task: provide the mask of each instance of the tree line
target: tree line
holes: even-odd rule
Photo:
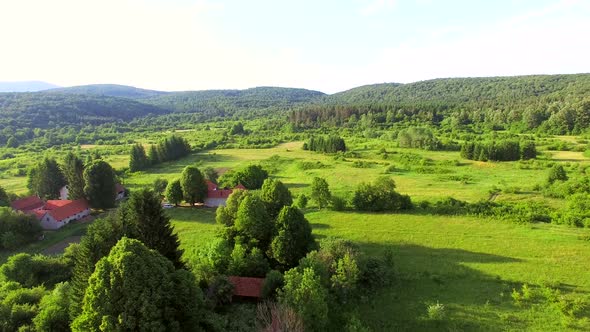
[[[486,161],[505,161],[526,160],[536,158],[537,153],[535,145],[533,141],[524,141],[520,142],[515,140],[501,140],[497,141],[476,142],[465,142],[461,147],[461,157],[471,160]]]
[[[177,135],[173,135],[162,140],[156,144],[150,146],[147,154],[143,144],[136,144],[132,146],[130,154],[129,169],[132,172],[140,171],[163,162],[176,160],[188,155],[191,151],[191,147],[187,140]]]
[[[346,145],[344,139],[338,136],[327,136],[329,137],[321,136],[312,136],[308,142],[304,143],[303,148],[305,150],[315,151],[319,152],[328,153],[335,153],[341,151],[343,152],[346,151]]]

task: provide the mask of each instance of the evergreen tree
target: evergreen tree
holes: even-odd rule
[[[114,207],[115,203],[115,176],[114,171],[108,163],[102,160],[97,160],[88,165],[83,174],[85,185],[84,190],[85,194],[88,199],[91,206],[97,208],[105,209]]]
[[[0,207],[5,207],[10,206],[10,199],[7,192],[6,192],[4,188],[0,186]]]
[[[84,189],[84,180],[83,176],[84,168],[84,164],[82,160],[72,152],[70,152],[65,156],[63,167],[62,167],[65,179],[67,183],[68,189],[68,199],[76,200],[85,198]]]
[[[165,257],[169,259],[177,268],[184,266],[181,260],[182,252],[179,248],[179,244],[178,236],[173,232],[173,228],[161,205],[160,198],[155,195],[153,191],[147,189],[143,189],[138,191],[134,191],[126,203],[119,209],[119,219],[130,225],[133,230],[128,236],[138,239],[149,248],[156,250]]]
[[[55,199],[59,198],[59,192],[62,187],[66,185],[66,181],[62,172],[58,164],[55,159],[48,158],[46,157],[29,172],[29,177],[28,184],[30,191],[43,199]]]
[[[270,217],[274,219],[279,213],[284,206],[290,206],[293,202],[291,194],[287,187],[279,180],[271,179],[266,179],[263,184],[261,189],[260,196],[262,200],[266,203]]]
[[[109,253],[111,249],[125,234],[130,232],[129,227],[122,224],[112,214],[106,218],[95,220],[88,228],[86,234],[82,237],[79,245],[75,251],[73,257],[74,264],[70,295],[70,304],[69,313],[72,320],[80,314],[82,306],[82,302],[85,291],[88,286],[88,280],[95,268],[95,264]]]
[[[149,163],[149,161],[146,155],[143,145],[139,144],[134,144],[131,149],[129,165],[129,171],[134,172],[146,169]]]
[[[159,179],[155,179],[153,183],[153,189],[155,193],[159,196],[162,196],[164,193],[168,185],[168,181],[167,180],[162,178],[157,178]]]
[[[320,209],[324,207],[328,206],[331,199],[331,193],[329,189],[329,186],[325,179],[316,177],[312,180],[311,189],[311,199],[314,200]]]
[[[288,206],[284,206],[280,212],[276,222],[277,234],[274,238],[271,245],[272,256],[280,263],[289,268],[296,266],[300,259],[304,257],[310,251],[315,248],[315,241],[312,235],[311,225],[298,208]]]
[[[183,193],[181,185],[179,180],[174,180],[167,185],[165,193],[165,197],[168,202],[175,205],[176,207],[182,201],[183,197]]]
[[[193,205],[198,202],[204,202],[207,194],[207,185],[201,172],[197,167],[191,166],[186,166],[182,173],[180,181],[185,201]]]
[[[204,318],[204,305],[203,296],[192,274],[184,270],[175,270],[171,262],[157,252],[149,249],[138,240],[122,238],[108,255],[99,261],[94,272],[89,279],[88,287],[85,293],[82,314],[75,319],[72,325],[72,331],[98,331],[133,330],[142,331],[199,330]]]
[[[159,163],[160,163],[161,160],[158,153],[156,145],[150,145],[150,149],[149,147],[147,158],[150,165],[155,165]]]

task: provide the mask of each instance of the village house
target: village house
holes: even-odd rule
[[[213,183],[212,181],[206,180],[207,185],[208,189],[206,198],[204,204],[207,207],[212,207],[225,206],[228,198],[234,190],[243,190],[247,189],[241,184],[238,184],[235,188],[231,189],[227,188],[219,188],[217,184]]]
[[[262,296],[262,290],[265,278],[242,277],[234,276],[229,276],[228,281],[232,284],[233,288],[233,297],[256,299],[260,299]]]
[[[90,208],[86,200],[50,200],[43,202],[38,196],[32,196],[17,200],[11,203],[12,208],[27,214],[34,215],[40,221],[42,228],[49,230],[59,229],[72,221],[82,219],[90,214]]]

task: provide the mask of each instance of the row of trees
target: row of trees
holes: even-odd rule
[[[346,145],[344,139],[338,136],[330,136],[326,137],[322,136],[312,136],[308,142],[304,143],[303,148],[305,150],[316,151],[326,153],[335,153],[341,151],[346,151]]]
[[[139,144],[136,144],[132,146],[130,154],[129,169],[132,172],[143,170],[153,165],[163,162],[176,160],[185,156],[191,152],[191,147],[187,140],[181,137],[174,135],[161,141],[155,145],[151,145],[147,154],[143,145]]]
[[[41,228],[39,223],[35,217],[17,212],[7,207],[0,207],[0,249],[15,249],[23,245],[37,240],[41,234]]]
[[[503,140],[499,141],[475,142],[466,142],[461,147],[461,157],[472,160],[487,161],[505,161],[526,160],[536,158],[537,152],[534,142],[530,141],[525,141],[521,142],[512,140]]]
[[[77,156],[71,152],[66,155],[63,163],[61,165],[54,159],[46,157],[40,162],[29,170],[27,186],[30,192],[38,196],[43,199],[58,199],[61,188],[67,185],[69,199],[87,199],[91,205],[96,208],[112,208],[115,204],[115,194],[116,176],[114,170],[108,163],[101,159],[95,159],[86,164]]]

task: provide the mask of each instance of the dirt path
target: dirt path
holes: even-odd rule
[[[81,236],[71,236],[47,248],[43,251],[43,254],[49,255],[62,254],[67,246],[72,243],[76,243],[80,242]]]

